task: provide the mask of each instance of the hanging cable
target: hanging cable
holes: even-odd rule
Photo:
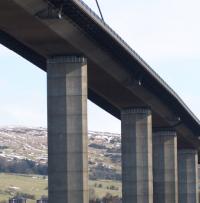
[[[103,21],[105,22],[103,16],[99,5],[98,0],[95,0],[100,14]]]

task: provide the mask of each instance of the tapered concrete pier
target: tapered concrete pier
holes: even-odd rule
[[[198,154],[196,150],[184,149],[180,149],[182,150],[178,150],[178,176],[179,182],[178,180],[179,186],[179,203],[199,203],[198,184]]]
[[[151,111],[147,108],[130,108],[122,110],[121,114],[122,136],[122,187],[123,203],[153,203],[153,188],[152,165],[152,120]]]
[[[153,183],[154,191],[154,203],[178,203],[178,190],[177,157],[177,136],[175,131],[168,129],[157,129],[153,131],[153,175],[154,179]]]
[[[49,158],[48,162],[49,186],[49,203],[89,203],[88,194],[88,155],[87,144],[88,146],[87,137],[88,137],[87,132],[87,66],[85,58],[81,57],[65,56],[67,57],[56,57],[52,58],[47,61],[48,100],[48,154]]]

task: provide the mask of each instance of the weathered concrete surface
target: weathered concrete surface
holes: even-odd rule
[[[198,186],[198,155],[196,150],[182,149],[180,150],[178,150],[178,173],[179,193],[179,203],[199,203]]]
[[[87,70],[86,59],[79,57],[55,57],[47,61],[48,71],[47,69],[48,92],[48,154],[49,158],[48,162],[49,168],[48,175],[49,173],[49,203],[88,203],[88,155],[87,144],[88,146],[87,137]]]
[[[154,203],[178,203],[178,190],[177,157],[177,139],[176,132],[172,130],[166,129],[157,129],[157,130],[153,132],[153,176],[154,198]]]
[[[131,108],[122,110],[121,116],[122,132],[122,187],[123,203],[153,203],[153,187],[152,164],[152,121],[151,110],[144,108]]]

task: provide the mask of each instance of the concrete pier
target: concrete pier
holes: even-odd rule
[[[198,184],[198,154],[196,150],[184,149],[180,149],[182,150],[178,150],[178,171],[179,199],[179,203],[199,203]]]
[[[176,132],[172,130],[168,129],[158,129],[153,131],[153,174],[154,180],[153,178],[154,196],[154,203],[178,203],[178,190],[177,157],[177,139]]]
[[[81,57],[65,56],[67,57],[55,57],[47,60],[47,66],[48,96],[48,157],[49,155],[48,163],[49,185],[49,203],[89,203],[88,192],[88,151],[87,147],[88,143],[87,138],[88,137],[87,132],[87,64],[85,58]]]
[[[122,136],[122,194],[124,203],[153,203],[153,188],[152,165],[152,120],[151,111],[147,108],[130,108],[122,110],[121,114]]]

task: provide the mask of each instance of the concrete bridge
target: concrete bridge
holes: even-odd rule
[[[98,18],[81,0],[0,0],[0,43],[17,53],[40,68],[47,72],[48,94],[48,115],[49,179],[49,203],[88,203],[88,165],[87,134],[87,98],[121,120],[122,130],[122,169],[123,203],[198,203],[198,154],[200,143],[200,122],[174,91],[157,75],[139,55],[135,52],[107,25]]]

